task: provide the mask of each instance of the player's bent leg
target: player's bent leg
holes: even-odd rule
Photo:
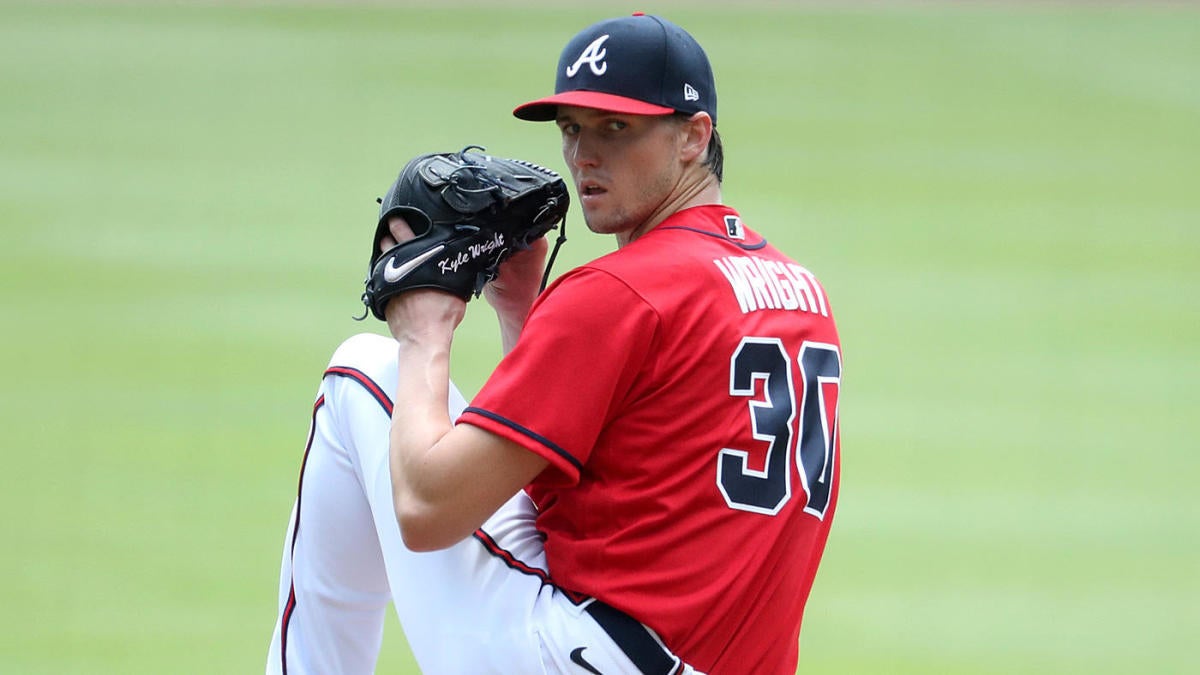
[[[330,427],[331,414],[323,394],[314,407],[313,424],[300,478],[300,487],[286,538],[281,569],[279,612],[269,651],[266,673],[271,674],[372,674],[381,642],[385,612],[391,597],[371,511],[349,457]]]
[[[366,334],[350,338],[335,352],[322,386],[333,435],[341,439],[370,510],[396,610],[413,654],[423,672],[450,675],[457,673],[541,673],[537,644],[527,618],[544,578],[514,572],[507,564],[544,568],[541,540],[533,526],[534,512],[528,498],[521,493],[489,520],[501,543],[522,557],[504,562],[488,553],[481,542],[474,537],[444,551],[417,554],[403,546],[392,503],[388,443],[392,403],[389,395],[396,387],[396,343],[392,339]],[[457,416],[466,403],[452,385],[448,407],[452,418]]]
[[[494,536],[481,530],[476,535],[440,552],[414,553],[401,546],[385,548],[385,558],[397,613],[413,655],[424,673],[448,674],[543,674],[532,620],[539,595],[545,586],[544,555],[540,538],[533,526],[534,509],[523,492],[512,499],[489,522],[502,521]]]
[[[522,628],[527,622],[511,621],[512,611],[519,611],[519,601],[529,605],[542,582],[534,578],[513,580],[485,560],[479,544],[471,539],[447,550],[420,554],[409,551],[403,544],[392,502],[388,444],[392,405],[389,393],[396,389],[396,342],[389,338],[367,334],[351,337],[335,352],[322,387],[330,414],[332,430],[344,443],[370,509],[396,611],[415,658],[425,673],[538,673],[532,633]],[[452,418],[459,414],[466,403],[452,386],[448,408]],[[520,530],[535,536],[531,506]],[[541,552],[541,542],[536,540],[536,551]],[[531,663],[519,661],[533,656]],[[517,542],[511,535],[505,541]]]

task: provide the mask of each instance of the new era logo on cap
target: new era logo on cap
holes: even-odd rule
[[[716,124],[717,104],[713,74],[706,54],[692,36],[678,26],[663,18],[639,14],[601,21],[576,34],[562,51],[556,76],[555,94],[517,107],[513,115],[526,120],[547,121],[555,119],[558,105],[570,105],[630,114],[655,115],[707,112]]]

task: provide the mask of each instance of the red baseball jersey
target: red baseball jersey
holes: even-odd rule
[[[839,467],[838,398],[841,374],[840,346],[828,299],[814,276],[744,226],[736,211],[725,206],[709,205],[683,210],[624,247],[564,275],[539,298],[514,349],[501,363],[460,420],[513,440],[549,460],[551,465],[527,488],[540,510],[538,520],[553,581],[563,589],[599,598],[656,630],[668,647],[698,669],[712,673],[794,673],[803,610],[824,548],[837,500]]]

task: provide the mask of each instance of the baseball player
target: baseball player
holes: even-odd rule
[[[564,591],[599,600],[652,629],[666,647],[696,669],[717,673],[791,673],[796,668],[802,612],[826,541],[837,500],[841,351],[827,296],[813,274],[768,244],[722,201],[715,81],[705,52],[686,31],[659,17],[637,15],[600,22],[575,35],[560,56],[554,95],[521,105],[514,112],[520,119],[554,121],[561,132],[563,152],[589,229],[615,236],[619,250],[565,274],[536,299],[515,345],[454,425],[442,410],[450,341],[466,303],[434,290],[398,295],[387,308],[388,325],[399,344],[397,398],[390,443],[394,501],[404,540],[412,549],[437,550],[466,538],[516,491],[524,489],[534,502],[552,582]]]
[[[512,258],[486,293],[500,320],[506,356],[469,406],[448,381],[448,347],[467,306],[462,297],[436,290],[410,290],[391,297],[383,312],[394,340],[359,335],[336,352],[318,398],[300,492],[285,546],[278,621],[267,672],[370,672],[390,591],[415,657],[427,673],[792,673],[796,668],[801,617],[829,532],[838,496],[840,347],[828,300],[815,276],[767,243],[721,200],[722,157],[713,74],[704,52],[690,35],[665,19],[640,14],[594,23],[570,40],[558,61],[555,94],[517,107],[517,118],[555,122],[587,227],[616,237],[619,250],[565,274],[539,295],[536,283],[545,244]],[[394,217],[383,245],[420,240],[404,218]]]

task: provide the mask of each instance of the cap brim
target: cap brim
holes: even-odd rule
[[[530,121],[551,121],[556,119],[558,106],[567,105],[627,114],[650,115],[664,115],[674,113],[674,108],[657,105],[635,99],[599,92],[579,90],[562,93],[523,104],[513,110],[514,117]]]

